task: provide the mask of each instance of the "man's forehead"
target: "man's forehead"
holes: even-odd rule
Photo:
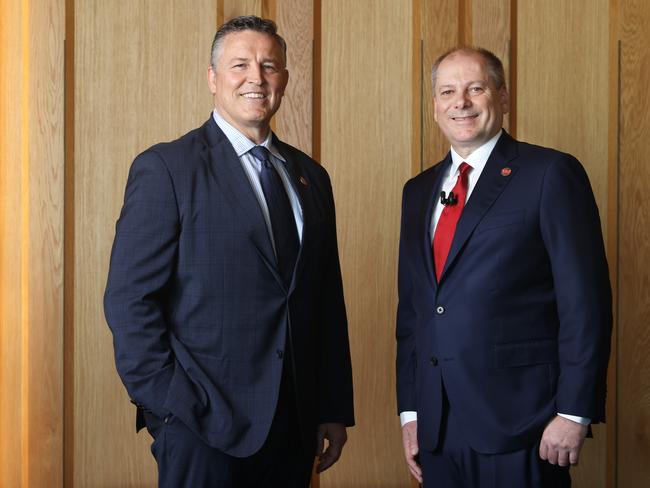
[[[453,53],[444,59],[440,64],[438,70],[439,72],[464,70],[487,71],[486,63],[482,56],[476,53],[466,52],[456,52],[458,53]]]
[[[239,58],[246,59],[250,57],[252,48],[257,51],[263,50],[266,58],[273,59],[282,59],[282,50],[275,39],[270,35],[265,33],[252,30],[245,30],[227,34],[223,39],[222,44],[222,53],[227,53],[227,58]]]

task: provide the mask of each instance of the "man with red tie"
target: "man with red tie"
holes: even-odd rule
[[[569,466],[576,464],[590,424],[604,421],[606,376],[611,329],[611,292],[598,212],[587,176],[581,164],[569,154],[517,141],[502,129],[503,115],[509,111],[509,99],[502,62],[486,49],[459,47],[444,54],[433,64],[432,77],[436,121],[452,146],[445,159],[404,185],[399,261],[399,304],[397,316],[397,395],[406,461],[412,474],[427,487],[570,487]]]

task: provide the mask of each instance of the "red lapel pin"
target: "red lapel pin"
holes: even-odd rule
[[[507,167],[505,167],[501,169],[501,175],[505,177],[509,176],[512,172],[511,168]]]

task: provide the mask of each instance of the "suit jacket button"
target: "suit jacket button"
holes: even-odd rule
[[[430,361],[433,366],[437,366],[438,364],[438,360],[435,356],[430,358]]]
[[[283,351],[279,349],[276,352],[279,359],[282,359],[283,357]]]
[[[442,315],[445,311],[444,307],[443,306],[439,306],[436,308],[436,312],[438,315]]]

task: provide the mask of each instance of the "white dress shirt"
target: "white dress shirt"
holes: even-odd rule
[[[275,253],[275,245],[268,207],[261,185],[260,178],[262,163],[248,151],[257,145],[229,123],[214,109],[213,117],[218,126],[229,140],[237,155],[254,192],[262,211]],[[303,220],[303,213],[297,193],[291,182],[286,165],[286,161],[272,142],[272,133],[269,129],[268,137],[259,145],[266,147],[271,155],[271,162],[278,173],[287,192],[294,216],[300,242],[302,242]]]
[[[486,164],[489,157],[502,133],[500,130],[495,136],[478,148],[465,158],[461,157],[452,147],[450,151],[451,153],[452,163],[446,172],[442,176],[442,180],[441,191],[444,191],[448,195],[455,185],[460,172],[459,167],[462,162],[465,162],[472,167],[468,174],[468,187],[466,204],[468,202],[479,178]],[[436,198],[436,202],[430,225],[430,239],[432,244],[436,226],[444,208],[440,201],[440,198]],[[401,426],[409,422],[417,420],[417,412],[413,411],[405,411],[400,413]],[[559,413],[557,414],[572,421],[587,425],[590,423],[590,419],[578,416]]]

